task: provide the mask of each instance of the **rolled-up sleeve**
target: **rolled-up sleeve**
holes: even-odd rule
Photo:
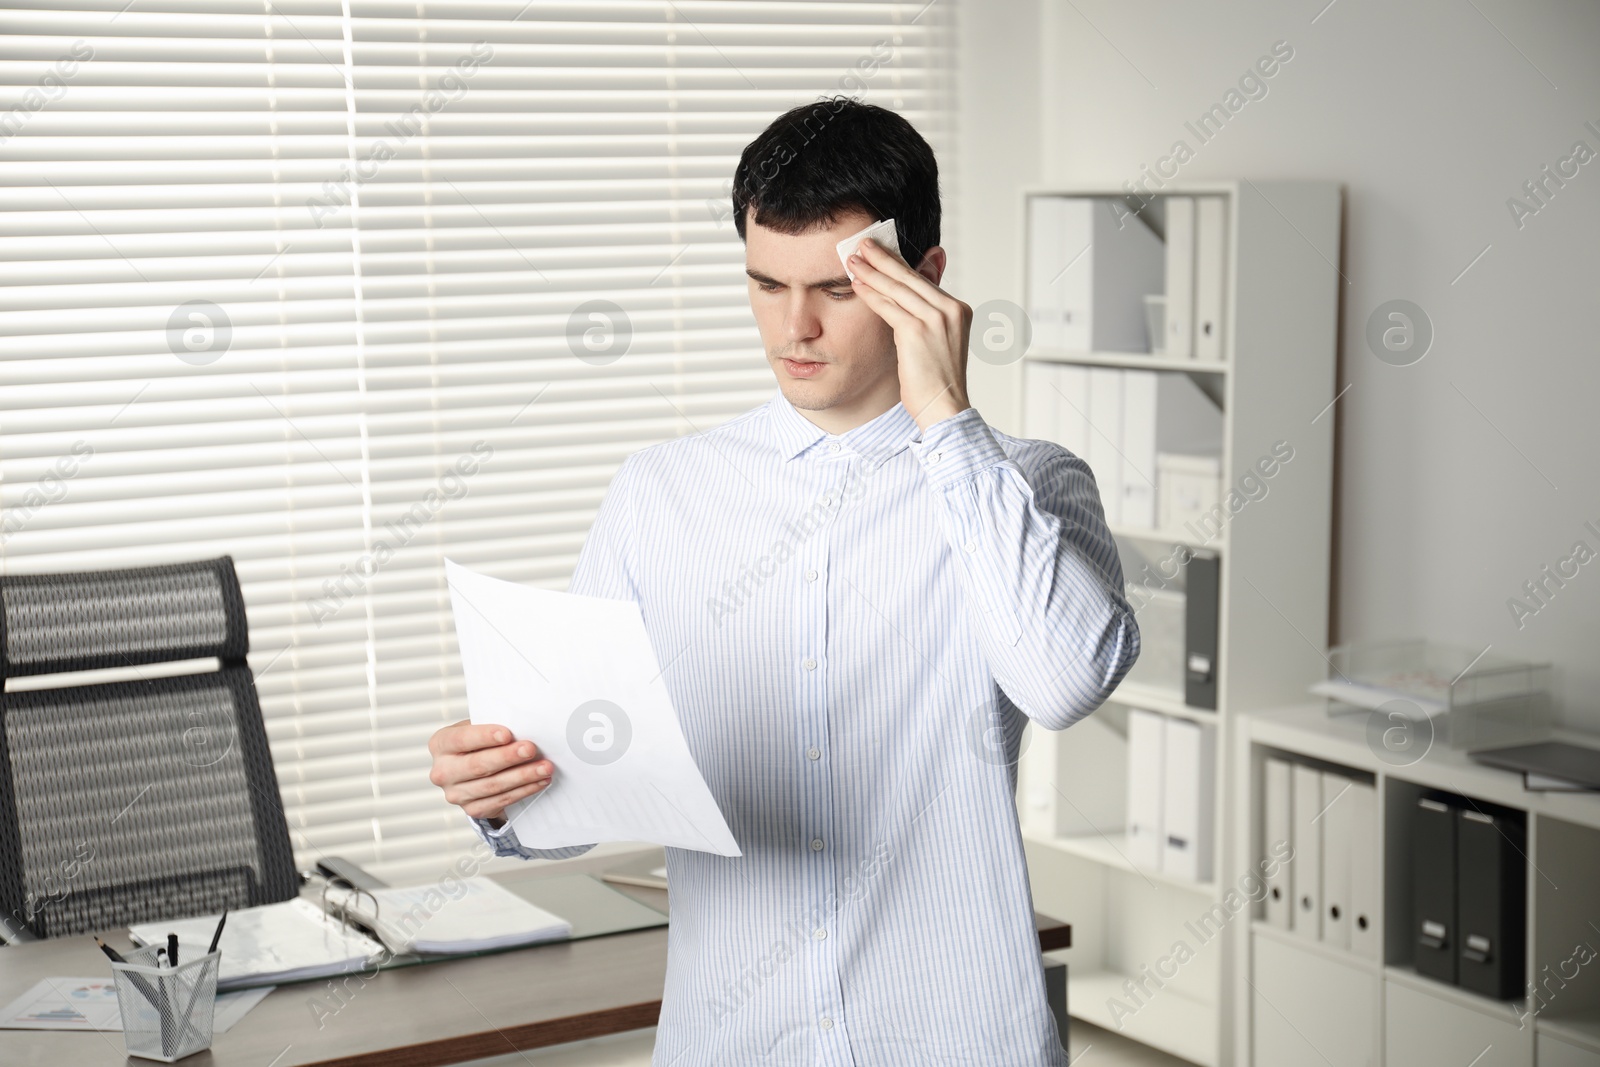
[[[941,518],[971,603],[982,647],[1000,689],[1031,719],[1048,729],[1062,730],[1093,711],[1107,699],[1137,658],[1140,646],[1139,628],[1127,599],[1115,541],[1107,528],[1093,475],[1083,460],[1057,445],[1030,441],[1028,448],[1046,450],[1029,460],[1030,473],[1009,457],[975,407],[966,409],[929,427],[910,443],[941,506]]]
[[[521,845],[509,820],[498,829],[492,828],[486,819],[468,817],[471,823],[480,836],[491,849],[496,857],[512,857],[528,859],[566,859],[581,855],[596,847],[594,843],[575,845],[549,849],[534,849]]]

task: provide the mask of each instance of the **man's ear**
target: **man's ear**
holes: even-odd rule
[[[922,275],[937,286],[947,266],[947,253],[941,246],[934,246],[926,251],[922,260],[916,269],[918,273]]]

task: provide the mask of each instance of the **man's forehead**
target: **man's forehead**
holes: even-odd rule
[[[823,288],[847,288],[851,283],[838,258],[836,247],[838,242],[871,224],[871,220],[863,212],[855,211],[840,215],[832,225],[819,226],[799,235],[782,234],[750,222],[746,230],[746,273],[760,282]]]

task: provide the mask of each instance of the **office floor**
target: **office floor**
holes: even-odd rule
[[[526,1053],[476,1061],[468,1067],[649,1067],[655,1030],[649,1029],[626,1034]],[[1073,1019],[1071,1037],[1071,1064],[1075,1067],[1190,1067],[1187,1062],[1166,1055],[1113,1033]]]

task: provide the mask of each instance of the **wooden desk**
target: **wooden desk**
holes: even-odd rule
[[[280,986],[227,1033],[216,1035],[213,1047],[179,1062],[196,1067],[434,1067],[653,1026],[658,1020],[666,970],[667,930],[663,927],[543,945],[494,955],[382,971],[372,980],[351,979],[342,1006],[335,1014],[313,1012],[312,1000],[335,1005],[327,980]],[[154,1062],[126,1057],[121,1034],[0,1030],[0,1065],[120,1067]],[[100,976],[110,969],[90,938],[82,936],[0,948],[0,1005],[10,1001],[45,976]],[[1071,926],[1037,915],[1042,951],[1071,947]],[[517,872],[517,877],[601,870],[620,861],[612,855],[592,863]],[[618,886],[614,887],[665,912],[668,894],[662,890]]]

